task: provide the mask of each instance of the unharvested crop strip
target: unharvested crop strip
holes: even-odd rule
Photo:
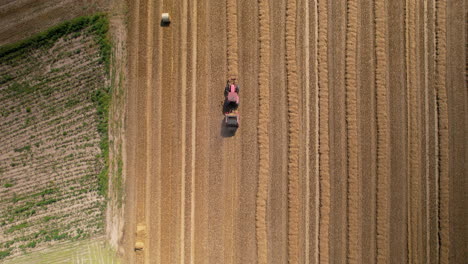
[[[226,27],[227,33],[227,79],[238,79],[238,22],[237,24],[238,15],[237,0],[226,0],[226,11],[227,23]],[[235,219],[231,216],[235,215],[235,204],[238,199],[237,197],[238,193],[236,183],[237,185],[237,175],[233,176],[231,184],[227,183],[225,186],[225,200],[226,212],[225,216],[226,222],[224,225],[224,244],[226,248],[224,252],[225,262],[233,262],[234,254],[234,237]],[[235,141],[230,143],[235,144]]]
[[[226,5],[227,11],[226,9],[227,21],[227,66],[228,78],[238,78],[238,43],[237,20],[237,0],[227,0]]]
[[[435,45],[435,58],[436,62],[435,69],[435,82],[437,102],[437,109],[438,151],[437,155],[438,163],[439,185],[439,199],[438,203],[439,207],[438,211],[439,215],[439,263],[445,264],[449,262],[449,185],[448,161],[449,157],[448,126],[448,109],[447,102],[446,77],[446,14],[447,4],[445,0],[436,0],[435,13],[436,17],[435,34],[436,41]]]
[[[259,91],[264,91],[259,93],[259,118],[257,130],[257,137],[259,149],[259,164],[256,209],[256,228],[257,250],[258,264],[266,264],[268,260],[267,251],[268,247],[268,243],[266,215],[266,206],[268,195],[268,185],[270,173],[270,169],[269,165],[270,161],[269,136],[268,130],[269,126],[270,104],[270,95],[269,91],[270,87],[270,28],[269,5],[267,0],[258,0],[259,18],[259,54],[260,58],[259,81]]]
[[[288,116],[288,181],[288,258],[289,263],[298,263],[300,256],[300,246],[299,227],[301,208],[299,178],[299,128],[300,126],[298,109],[299,105],[298,94],[299,90],[298,83],[296,53],[296,0],[288,0],[286,6],[286,60],[287,82]]]
[[[410,200],[408,204],[408,258],[411,263],[417,263],[423,261],[422,256],[422,218],[421,214],[422,210],[420,201],[421,197],[421,148],[420,144],[421,140],[420,130],[421,124],[420,118],[421,114],[419,95],[420,95],[420,88],[418,72],[418,67],[419,59],[417,56],[418,52],[417,33],[416,27],[417,21],[417,13],[420,9],[419,4],[414,0],[407,0],[406,5],[406,21],[405,25],[406,33],[406,51],[407,85],[408,115],[408,137],[409,155],[408,159],[409,163],[408,180],[409,192]]]
[[[375,16],[375,28],[376,36],[375,40],[376,56],[376,72],[375,80],[376,84],[377,136],[377,203],[376,207],[377,213],[377,221],[376,225],[377,237],[377,263],[388,263],[390,258],[389,251],[389,123],[388,116],[389,112],[387,88],[387,37],[386,32],[387,26],[385,4],[385,0],[376,0],[374,8]]]
[[[317,58],[318,80],[319,118],[319,190],[320,194],[319,227],[319,231],[318,244],[319,254],[318,258],[320,263],[329,263],[329,235],[330,213],[330,175],[329,152],[329,98],[328,75],[328,14],[327,1],[323,0],[319,0],[317,8],[318,18],[318,54]]]
[[[347,161],[348,179],[347,202],[347,257],[348,263],[361,263],[361,246],[360,225],[362,216],[360,211],[361,205],[361,194],[360,185],[361,181],[358,169],[358,144],[357,100],[357,39],[358,19],[357,0],[349,0],[347,3],[347,17],[346,40],[346,52],[345,65],[346,71],[345,75],[346,95],[346,115],[347,137]]]

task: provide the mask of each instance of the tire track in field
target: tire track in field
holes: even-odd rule
[[[314,86],[315,90],[314,97],[314,108],[315,112],[314,117],[314,141],[315,150],[314,152],[315,156],[314,161],[314,174],[315,178],[314,189],[314,215],[315,213],[314,220],[314,263],[319,264],[319,241],[320,219],[320,179],[320,172],[319,168],[320,160],[320,156],[319,152],[320,146],[320,141],[319,139],[320,135],[319,100],[319,82],[318,51],[319,33],[318,10],[318,4],[316,0],[314,3],[314,47],[313,45],[314,51],[314,80],[315,84]]]
[[[349,0],[347,3],[347,17],[346,40],[345,75],[346,97],[347,154],[348,187],[347,194],[347,257],[348,263],[362,263],[361,252],[361,228],[358,227],[362,217],[361,212],[361,183],[360,174],[358,170],[359,149],[358,148],[359,143],[358,139],[357,102],[357,43],[358,17],[358,4],[356,0]]]
[[[124,255],[124,260],[130,263],[135,263],[135,254],[132,249],[134,248],[136,240],[136,236],[135,232],[137,224],[136,218],[137,206],[132,206],[137,200],[137,181],[135,176],[136,166],[136,138],[137,118],[138,114],[136,110],[137,102],[137,94],[128,92],[127,103],[125,113],[127,120],[125,123],[125,151],[127,166],[125,167],[127,178],[125,186],[124,215],[124,232],[122,238],[122,243]],[[136,5],[132,3],[129,7],[128,44],[128,74],[129,78],[128,83],[129,86],[136,87],[138,83],[137,72],[137,62],[136,58],[138,53],[138,41],[139,29],[138,25],[139,13]]]
[[[329,263],[329,234],[330,212],[330,189],[329,140],[329,101],[328,72],[328,2],[323,0],[318,0],[317,10],[318,14],[318,34],[317,61],[318,77],[319,117],[319,190],[320,194],[319,227],[318,247],[319,251],[318,256],[320,263]]]
[[[151,112],[153,99],[152,88],[153,50],[153,44],[154,20],[153,9],[154,11],[153,1],[149,1],[143,4],[147,4],[146,16],[147,29],[146,36],[147,34],[146,49],[146,114],[146,172],[144,186],[146,187],[145,192],[145,225],[146,229],[145,246],[147,249],[149,245],[149,236],[148,232],[149,228],[148,224],[150,216],[149,210],[150,206],[149,205],[151,201],[150,196],[151,192],[150,188],[152,164],[150,160],[152,156],[152,150],[151,145],[153,132],[152,134],[151,124],[153,116]],[[149,261],[151,256],[149,250],[144,250],[145,263]]]
[[[188,0],[182,0],[181,21],[181,40],[180,44],[181,54],[180,52],[181,60],[180,66],[181,68],[180,72],[181,86],[181,128],[180,132],[181,144],[180,143],[181,151],[181,182],[180,186],[181,190],[180,195],[180,234],[180,262],[181,264],[185,263],[185,230],[186,222],[185,224],[186,214],[185,206],[186,196],[186,155],[187,150],[186,143],[186,139],[187,107],[187,67],[187,35],[188,19],[187,21],[188,13]]]
[[[265,91],[259,93],[259,100],[257,136],[259,151],[258,186],[256,202],[256,226],[257,248],[257,260],[259,264],[266,264],[268,261],[268,240],[267,231],[266,210],[268,195],[268,185],[270,173],[270,161],[269,134],[268,130],[269,126],[270,110],[270,96],[269,92],[270,84],[269,80],[270,76],[270,22],[269,5],[267,0],[258,0],[259,18],[259,56],[260,64],[258,86],[259,91]]]
[[[136,70],[137,86],[137,103],[135,111],[138,113],[136,117],[139,121],[136,128],[135,151],[136,160],[135,164],[136,200],[136,226],[134,231],[136,234],[135,242],[140,244],[143,248],[148,245],[146,209],[147,208],[146,199],[147,187],[146,189],[148,160],[147,153],[147,141],[149,137],[147,125],[148,119],[147,109],[148,105],[147,96],[149,86],[147,58],[148,52],[148,20],[147,1],[137,1],[135,7],[138,18],[137,22],[140,34],[138,34],[138,47]],[[146,251],[137,251],[134,259],[136,263],[144,263],[146,256]]]
[[[161,247],[162,218],[162,192],[161,188],[162,184],[161,174],[162,170],[162,163],[161,150],[163,145],[162,140],[163,115],[162,114],[162,89],[152,89],[153,98],[155,98],[150,110],[154,116],[151,126],[152,131],[158,131],[154,137],[150,147],[153,151],[157,153],[158,158],[153,158],[153,163],[151,173],[152,177],[149,178],[149,184],[151,187],[151,192],[149,200],[149,214],[147,220],[150,225],[150,245],[148,245],[151,250],[151,257],[160,262],[162,254]],[[157,63],[153,85],[153,87],[161,87],[163,82],[163,67],[164,63],[163,56],[163,30],[154,29],[157,31],[157,35],[153,35],[156,39],[153,44],[157,50],[152,52],[158,57]],[[163,6],[163,1],[160,1],[155,9],[156,14],[161,13]]]
[[[288,0],[286,6],[286,60],[287,82],[288,116],[288,135],[289,139],[288,146],[288,232],[288,258],[289,263],[298,263],[301,254],[300,249],[299,224],[301,217],[301,207],[299,179],[299,128],[300,126],[298,108],[298,91],[299,93],[298,83],[296,53],[296,0]]]
[[[443,0],[438,0],[435,4],[435,13],[436,17],[435,26],[435,58],[436,62],[435,69],[435,83],[437,103],[437,125],[438,151],[436,155],[438,162],[437,171],[438,169],[439,183],[438,219],[439,225],[439,263],[445,264],[449,262],[449,247],[450,243],[449,238],[449,169],[449,164],[448,115],[446,83],[446,67],[447,63],[446,58],[446,35],[447,3]]]
[[[306,129],[305,134],[305,182],[305,224],[304,222],[305,227],[304,234],[305,232],[304,259],[305,263],[310,263],[310,236],[311,238],[310,229],[311,207],[310,198],[311,194],[310,185],[310,176],[311,172],[310,159],[310,152],[311,148],[310,139],[311,138],[310,133],[311,129],[310,124],[310,113],[312,110],[310,106],[311,95],[310,94],[310,22],[309,1],[304,1],[304,37],[303,41],[304,49],[304,83],[305,87],[304,91],[305,101],[305,125]]]
[[[196,223],[195,219],[196,191],[196,143],[197,125],[196,118],[197,108],[195,103],[192,103],[191,112],[191,189],[190,222],[190,263],[193,264],[195,263],[195,229]],[[197,0],[192,0],[191,3],[191,38],[192,43],[191,58],[191,98],[192,102],[197,102],[197,40],[198,35],[197,34]]]
[[[390,160],[389,149],[389,120],[388,115],[389,113],[387,83],[387,35],[386,31],[387,27],[385,1],[383,0],[376,0],[374,4],[375,22],[376,67],[376,74],[375,78],[376,84],[376,100],[377,122],[376,121],[377,132],[377,206],[376,204],[377,218],[376,228],[377,236],[377,263],[388,263],[390,258],[389,251],[389,164]]]
[[[431,209],[431,176],[430,169],[431,165],[430,156],[430,134],[430,126],[429,89],[429,68],[430,70],[429,61],[429,41],[428,34],[429,28],[428,24],[429,18],[429,7],[427,1],[424,1],[423,6],[423,24],[424,62],[424,116],[424,162],[425,166],[424,170],[425,178],[425,192],[424,196],[425,202],[425,230],[424,228],[425,236],[425,263],[431,263]]]
[[[405,12],[406,22],[406,64],[407,78],[406,82],[407,88],[408,112],[408,137],[409,155],[408,159],[409,163],[408,180],[409,194],[410,200],[408,203],[408,259],[410,263],[418,263],[423,261],[422,254],[423,253],[422,240],[423,235],[422,228],[421,185],[421,136],[420,129],[422,124],[420,119],[421,115],[420,102],[419,97],[421,93],[419,80],[418,67],[419,64],[418,33],[416,26],[418,22],[417,15],[420,9],[419,2],[414,0],[407,0]]]

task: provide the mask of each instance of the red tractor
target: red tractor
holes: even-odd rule
[[[239,127],[239,116],[237,110],[239,103],[239,87],[237,83],[236,79],[228,79],[225,89],[225,100],[224,105],[225,123],[226,127],[236,129]]]

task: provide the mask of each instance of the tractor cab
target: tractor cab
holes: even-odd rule
[[[228,109],[226,110],[228,111],[237,109],[237,108],[239,104],[239,86],[233,81],[228,81],[228,82],[225,88],[225,104]]]

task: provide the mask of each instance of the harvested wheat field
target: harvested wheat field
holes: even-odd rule
[[[464,263],[467,258],[467,196],[466,191],[468,110],[466,82],[466,5],[465,1],[379,0],[319,1],[289,0],[267,1],[228,0],[224,1],[204,0],[145,1],[129,1],[129,76],[126,133],[126,223],[121,243],[126,263]],[[222,133],[224,89],[227,78],[236,77],[240,85],[240,126],[234,136]],[[167,28],[159,25],[162,12],[171,13],[171,23]]]

